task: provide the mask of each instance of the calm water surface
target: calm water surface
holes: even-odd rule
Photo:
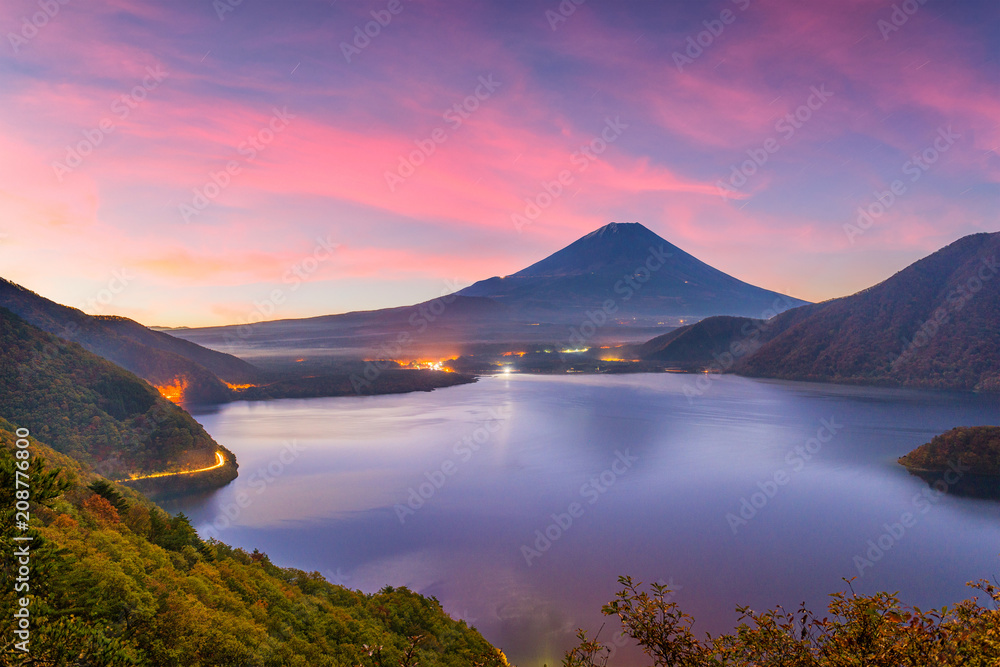
[[[174,502],[169,509],[186,511],[201,532],[237,546],[265,550],[276,564],[324,573],[331,581],[371,593],[392,584],[437,597],[451,615],[468,620],[520,667],[558,663],[579,626],[595,632],[604,621],[598,610],[616,593],[618,575],[672,584],[677,602],[698,620],[695,630],[718,632],[733,628],[736,605],[793,607],[804,600],[816,611],[854,575],[858,592],[899,591],[906,602],[923,607],[950,604],[971,595],[965,582],[1000,575],[1000,502],[922,495],[928,487],[894,463],[897,457],[953,426],[1000,423],[996,397],[721,378],[693,400],[685,395],[695,376],[658,374],[613,376],[510,376],[486,378],[475,384],[407,395],[236,403],[197,417],[214,437],[238,455],[240,479],[215,493]],[[908,511],[916,521],[884,551],[867,553],[885,534]],[[615,657],[614,664],[645,663],[626,648]],[[610,620],[601,637],[611,639],[617,629]]]

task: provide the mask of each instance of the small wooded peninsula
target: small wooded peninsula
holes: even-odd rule
[[[913,474],[919,476],[938,488],[955,494],[981,497],[1000,498],[1000,426],[957,427],[935,437],[928,443],[924,444],[897,460]]]

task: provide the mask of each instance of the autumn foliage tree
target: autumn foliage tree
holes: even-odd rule
[[[986,581],[971,584],[986,596],[987,606],[974,597],[951,608],[924,611],[902,604],[894,594],[880,593],[870,596],[842,592],[832,595],[828,615],[821,617],[804,608],[791,613],[779,608],[760,613],[745,607],[737,608],[742,617],[735,633],[699,639],[692,633],[693,619],[681,611],[666,587],[655,583],[647,590],[627,576],[619,580],[623,587],[614,600],[602,608],[606,616],[618,616],[627,635],[632,638],[657,667],[994,667],[1000,663],[1000,591]],[[580,644],[565,656],[563,667],[602,667],[607,664],[612,649],[579,631]]]
[[[507,661],[475,629],[448,617],[438,602],[403,588],[387,589],[371,595],[330,584],[320,574],[278,567],[262,552],[249,553],[214,540],[203,541],[184,514],[170,515],[133,490],[100,477],[81,464],[30,437],[31,592],[31,624],[30,654],[16,649],[10,631],[0,632],[0,665],[22,667],[107,667],[180,665],[198,667],[242,665],[257,667],[328,667],[341,666],[503,667]],[[14,534],[15,426],[0,417],[0,531],[6,545]],[[15,607],[13,573],[17,571],[13,549],[0,549],[0,610]]]

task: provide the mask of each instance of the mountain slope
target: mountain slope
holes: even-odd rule
[[[429,301],[409,306],[296,319],[275,320],[244,326],[227,326],[175,329],[170,332],[175,337],[251,359],[292,360],[306,356],[311,361],[328,357],[410,360],[431,357],[436,358],[456,356],[464,345],[506,336],[509,331],[520,332],[527,328],[519,323],[511,323],[509,309],[490,299],[447,295]],[[287,370],[287,362],[281,365]]]
[[[0,306],[7,308],[34,326],[65,339],[77,342],[88,350],[133,372],[158,387],[174,385],[183,387],[184,401],[214,403],[232,399],[232,393],[226,383],[240,384],[251,383],[259,376],[259,370],[245,361],[145,327],[127,318],[106,316],[89,316],[81,311],[58,304],[7,280],[0,279]]]
[[[876,286],[850,296],[809,307],[804,314],[794,311],[778,316],[776,327],[782,332],[735,366],[736,372],[752,376],[846,382],[881,383],[972,390],[1000,391],[1000,233],[970,235],[919,261]]]
[[[715,269],[673,245],[639,223],[610,223],[544,259],[514,274],[481,281],[460,291],[459,295],[488,297],[508,306],[522,317],[579,324],[588,310],[600,309],[607,300],[615,301],[614,318],[624,323],[658,324],[667,318],[696,318],[717,315],[759,317],[764,311],[777,307],[780,311],[807,303],[753,286]]]
[[[7,309],[0,307],[0,413],[26,427],[57,450],[89,464],[102,466],[108,476],[121,480],[134,473],[196,469],[213,465],[216,461],[216,452],[222,452],[227,462],[228,481],[236,476],[235,457],[218,443],[185,411],[161,397],[147,382],[76,344],[66,341],[29,324]]]
[[[0,417],[0,537],[6,545],[15,537],[31,536],[30,664],[13,645],[18,639],[9,631],[0,645],[0,664],[71,665],[159,667],[169,665],[212,667],[243,665],[304,667],[313,666],[400,664],[408,649],[414,651],[409,664],[431,667],[506,666],[506,659],[474,629],[447,616],[438,602],[402,588],[386,588],[371,596],[328,583],[319,573],[276,567],[264,553],[233,548],[219,541],[202,541],[183,515],[171,516],[135,492],[109,482],[31,437],[30,441],[32,496],[30,532],[22,532],[15,525],[15,426]],[[13,548],[0,552],[0,609],[19,609],[14,579],[19,564]]]
[[[734,343],[739,357],[758,348],[761,342],[761,332],[766,329],[766,320],[727,316],[717,316],[680,328],[651,340],[637,348],[637,356],[642,360],[658,361],[680,368],[705,368],[719,361],[728,352],[732,354]]]
[[[611,223],[518,273],[481,281],[457,292],[411,306],[260,323],[247,327],[229,326],[171,331],[172,335],[207,346],[250,357],[360,354],[377,358],[410,359],[431,356],[456,356],[474,346],[529,341],[561,345],[572,338],[571,327],[579,327],[596,312],[599,321],[588,343],[641,341],[668,322],[721,314],[759,316],[772,309],[783,310],[806,303],[749,285],[706,265],[637,223]]]
[[[763,319],[720,316],[706,318],[692,325],[688,325],[654,338],[635,348],[635,355],[643,360],[663,362],[678,368],[704,369],[721,365],[728,369],[736,360],[749,355],[758,350],[761,346],[812,314],[820,306],[813,304],[786,311],[780,315],[773,311],[762,313]],[[733,359],[726,357],[727,352]]]

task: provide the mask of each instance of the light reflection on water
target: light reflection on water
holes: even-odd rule
[[[958,394],[760,381],[725,376],[692,402],[683,393],[692,376],[654,374],[610,376],[504,376],[428,393],[233,404],[197,417],[217,440],[235,452],[240,463],[240,479],[222,490],[170,503],[169,509],[185,511],[202,533],[235,545],[267,552],[275,563],[323,573],[336,582],[372,593],[385,585],[404,586],[438,598],[450,613],[475,625],[519,666],[558,664],[577,626],[596,631],[604,621],[598,610],[615,594],[618,575],[673,582],[680,588],[674,599],[698,620],[696,630],[717,632],[732,629],[735,605],[793,607],[804,600],[816,611],[857,571],[853,560],[907,510],[917,514],[917,522],[854,586],[859,592],[900,591],[904,601],[924,607],[950,604],[970,595],[964,582],[1000,574],[1000,503],[947,497],[930,506],[914,500],[927,486],[894,464],[897,457],[953,426],[1000,423],[996,398]],[[528,565],[523,550],[576,502],[581,515]],[[776,488],[768,483],[780,470],[789,476],[750,520],[733,530],[726,514],[738,515],[743,500]],[[843,427],[814,454],[801,453],[821,427],[823,419]],[[625,450],[636,461],[624,472],[601,476]],[[627,652],[618,656],[628,663],[642,663]]]

